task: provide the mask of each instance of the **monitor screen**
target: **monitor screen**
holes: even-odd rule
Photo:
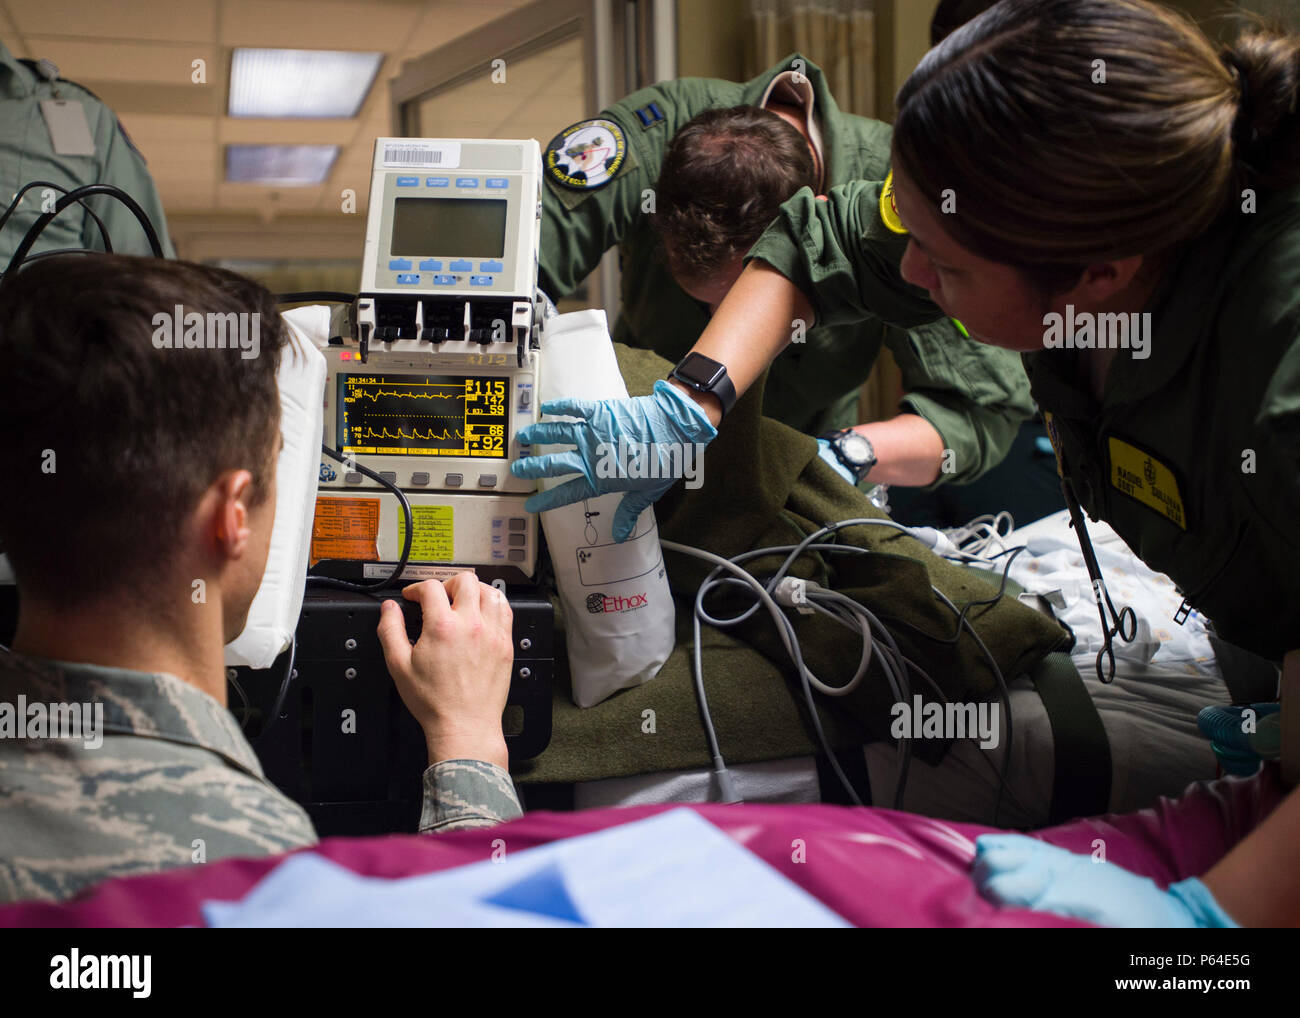
[[[395,199],[392,227],[391,255],[415,257],[437,254],[474,258],[501,258],[504,252],[508,202],[504,200],[400,197]]]
[[[401,374],[338,375],[338,443],[344,453],[428,456],[455,456],[502,459],[507,457],[509,428],[508,377]]]

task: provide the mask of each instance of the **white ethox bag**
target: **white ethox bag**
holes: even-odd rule
[[[674,607],[665,571],[653,508],[643,511],[629,540],[615,544],[611,533],[614,515],[623,495],[617,492],[540,514],[563,607],[574,702],[580,707],[591,707],[620,690],[636,686],[654,677],[673,650],[675,640]],[[628,394],[617,363],[603,310],[585,310],[547,318],[543,338],[544,369],[540,381],[539,402],[565,398],[592,400],[626,398]],[[565,482],[569,478],[546,478],[541,483],[546,490]],[[563,446],[538,446],[537,454],[561,451]],[[570,418],[544,416],[542,420],[566,420]]]

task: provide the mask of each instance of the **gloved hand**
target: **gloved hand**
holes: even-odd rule
[[[831,466],[850,484],[857,487],[857,480],[849,469],[839,459],[831,447],[829,440],[822,438],[818,438],[819,457]]]
[[[580,475],[556,487],[531,496],[524,505],[528,511],[541,512],[617,491],[627,492],[616,511],[612,528],[614,540],[622,542],[633,533],[638,517],[682,476],[683,468],[702,469],[702,447],[718,434],[702,408],[675,386],[658,379],[650,396],[598,401],[563,399],[543,403],[542,414],[576,417],[581,420],[537,422],[521,430],[515,438],[523,445],[575,445],[575,450],[522,458],[510,464],[512,475],[525,479]]]
[[[1192,877],[1162,891],[1153,881],[1108,862],[1095,862],[1091,856],[1074,853],[1039,840],[1017,834],[978,836],[972,876],[982,896],[996,904],[1018,906],[1084,920],[1111,927],[1138,928],[1235,928],[1239,925],[1225,913],[1202,882]]]

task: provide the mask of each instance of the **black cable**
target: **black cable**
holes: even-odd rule
[[[989,665],[997,684],[999,697],[1004,707],[1006,719],[1006,745],[999,770],[999,784],[993,820],[995,826],[1003,795],[1006,790],[1006,777],[1009,767],[1014,725],[1011,708],[1009,687],[995,659],[969,621],[968,616],[971,608],[982,605],[995,604],[1003,597],[1009,577],[1009,570],[1015,559],[1027,547],[1023,545],[1007,551],[1008,557],[1003,566],[998,592],[991,598],[977,599],[967,602],[959,612],[954,604],[934,587],[935,592],[957,616],[957,627],[953,637],[945,639],[933,636],[920,627],[901,618],[894,621],[941,645],[957,645],[964,628],[975,641]]]
[[[936,637],[930,637],[937,642],[950,645],[958,642],[963,627],[969,628],[967,617],[970,609],[978,606],[995,604],[1001,600],[1004,595],[1008,578],[1009,570],[1016,557],[1027,547],[1022,545],[1008,551],[1009,557],[1003,567],[1001,582],[997,592],[993,597],[984,599],[977,599],[967,602],[958,617],[957,630],[953,637],[949,639],[940,639]]]
[[[936,638],[917,625],[896,619],[928,640],[944,645],[956,645],[965,629],[974,640],[992,671],[1006,715],[1007,746],[997,773],[999,786],[995,807],[995,818],[1004,795],[1013,735],[1009,688],[993,655],[968,620],[972,608],[1000,601],[1005,592],[1011,566],[1025,545],[1005,552],[1007,556],[997,594],[992,597],[970,601],[960,610],[936,588],[931,589],[958,618],[952,638]],[[859,519],[830,523],[804,538],[798,545],[752,550],[727,560],[736,566],[749,559],[790,552],[775,575],[760,584],[771,593],[796,560],[809,552],[844,552],[873,555],[873,549],[816,542],[825,536],[833,538],[841,528],[858,525],[885,525],[908,535],[909,529],[889,520]],[[717,619],[702,606],[705,595],[714,587],[749,584],[739,578],[721,576],[721,565],[712,570],[697,591],[694,616],[697,663],[697,692],[701,698],[700,706],[706,720],[706,736],[711,728],[707,704],[702,698],[699,652],[699,623],[703,621],[718,628],[736,625],[750,618],[762,605],[761,599],[733,618]],[[795,660],[816,733],[831,766],[853,802],[861,803],[830,749],[820,723],[799,644],[790,621],[783,613],[779,618],[790,639],[787,649]],[[938,687],[932,678],[903,655],[888,630],[864,606],[858,605],[879,628],[891,653],[882,653],[877,657],[896,696],[902,688],[912,691],[906,675],[909,668],[924,676],[932,687]],[[895,792],[895,808],[901,808],[911,757],[910,737],[899,741],[899,776]],[[719,767],[723,767],[714,735],[710,743]],[[670,550],[685,550],[664,542]],[[901,662],[897,675],[892,669]],[[940,690],[940,700],[946,701]]]
[[[245,730],[250,719],[251,715],[251,704],[248,697],[234,673],[232,671],[228,678],[228,683],[235,691],[239,695],[242,705],[243,720],[241,723],[241,730]]]
[[[715,566],[697,590],[693,615],[694,635],[694,671],[698,699],[719,778],[725,774],[725,766],[714,734],[703,687],[700,623],[704,621],[718,629],[736,625],[748,618],[761,605],[768,606],[763,598],[740,615],[729,619],[717,619],[703,608],[703,599],[713,587],[735,582],[750,588],[750,581],[770,598],[794,561],[808,550],[813,541],[827,531],[824,527],[797,545],[753,550],[727,559],[671,542],[661,542],[666,549],[694,555],[714,562]],[[785,646],[795,665],[816,737],[832,769],[853,804],[864,805],[840,764],[825,734],[812,692],[809,670],[803,660],[800,642],[788,617],[770,607],[785,636]],[[791,552],[776,574],[762,582],[745,570],[748,579],[720,576],[723,570],[740,567],[741,562],[787,550]],[[877,658],[892,689],[900,696],[902,675],[894,672],[889,653],[882,651]],[[866,617],[866,639],[871,639],[871,625],[882,626],[868,608],[844,598]],[[909,747],[902,746],[899,753],[907,753]],[[868,549],[850,549],[869,554]],[[897,650],[891,638],[887,643]],[[842,546],[829,546],[838,551]]]
[[[5,272],[6,277],[21,265],[43,230],[60,213],[71,204],[79,203],[82,198],[99,194],[115,198],[127,207],[136,218],[144,231],[154,256],[160,258],[164,257],[162,247],[155,230],[143,208],[128,194],[120,188],[110,184],[93,184],[79,187],[67,193],[56,202],[53,211],[42,214],[29,229],[8,263]]]
[[[66,188],[48,181],[32,181],[22,187],[15,195],[10,204],[0,216],[0,229],[1,231],[20,203],[25,193],[35,187],[47,187],[65,195],[69,193]],[[104,253],[113,253],[113,248],[107,231],[102,221],[89,205],[79,200],[78,202],[97,225],[104,245]]]
[[[291,638],[288,662],[283,674],[279,689],[262,731],[259,735],[257,742],[259,747],[270,729],[280,717],[294,673],[294,665],[296,657],[296,632]]]
[[[959,612],[954,604],[934,587],[934,591],[957,616],[956,630],[951,638],[941,638],[932,635],[913,623],[901,618],[894,620],[929,640],[942,645],[957,645],[964,629],[973,638],[989,665],[998,687],[998,694],[1005,711],[1006,721],[1006,744],[1001,763],[995,770],[998,780],[998,789],[993,819],[995,826],[1003,796],[1008,794],[1022,812],[1028,814],[1027,810],[1006,784],[1014,732],[1009,687],[995,659],[969,621],[971,608],[998,603],[1005,594],[1010,568],[1017,556],[1026,549],[1025,545],[1009,548],[986,557],[992,559],[1009,556],[1002,567],[1002,574],[997,593],[991,598],[977,599],[967,602]],[[900,772],[903,778],[897,786],[900,796],[905,783],[906,763],[906,759]],[[803,549],[826,551],[836,546],[814,546]],[[867,551],[846,546],[839,546],[846,550]],[[837,530],[844,524],[831,525]],[[981,759],[988,759],[981,753]]]
[[[983,752],[978,755],[990,768],[998,781],[998,795],[995,801],[994,823],[1004,795],[1009,797],[1024,815],[1030,813],[1006,783],[1013,729],[1008,687],[994,658],[969,621],[967,611],[958,612],[955,606],[935,588],[931,588],[958,618],[958,630],[952,639],[942,639],[932,636],[919,627],[902,619],[894,619],[930,641],[946,645],[956,644],[963,629],[968,631],[987,661],[998,685],[998,694],[1007,716],[1007,742],[1000,766],[993,764]],[[877,627],[897,658],[929,684],[940,703],[948,704],[947,697],[931,676],[901,652],[888,628],[878,623]],[[903,740],[900,751],[899,779],[896,784],[895,807],[901,809],[910,761],[910,740]],[[850,545],[804,544],[799,546],[803,552],[873,554],[871,549]],[[1005,563],[998,595],[992,599],[978,599],[969,603],[967,607],[999,601],[1004,593],[1011,564],[1025,545],[998,553],[995,558],[1009,553],[1012,557]],[[760,549],[759,554],[777,553],[788,550],[791,546],[782,548]],[[974,737],[968,737],[970,741],[978,743]]]
[[[372,583],[362,584],[331,577],[308,574],[307,585],[325,586],[363,593],[374,593],[394,585],[401,577],[407,564],[412,546],[414,526],[412,509],[403,491],[395,484],[369,468],[348,459],[341,453],[325,445],[321,445],[323,453],[350,468],[375,481],[396,495],[401,505],[405,522],[405,534],[401,556],[394,570],[390,575]]]
[[[859,806],[863,804],[854,787],[843,770],[824,732],[809,681],[809,672],[803,660],[800,643],[789,619],[778,611],[773,617],[783,628],[787,637],[786,644],[799,676],[815,733],[830,766],[853,803]],[[703,688],[702,645],[700,625],[702,617],[711,618],[703,609],[702,600],[713,584],[720,582],[718,573],[728,567],[718,564],[697,590],[693,618],[694,634],[693,669],[699,702],[715,764],[715,771],[725,789],[730,787],[730,779],[725,777],[726,769],[716,738]],[[722,557],[669,542],[661,542],[667,550],[673,550],[718,562],[722,561]],[[737,560],[754,556],[753,552],[746,556],[737,556],[729,561],[733,567],[739,568]],[[767,587],[750,574],[750,578],[761,587]],[[779,575],[768,582],[773,586],[779,579]]]

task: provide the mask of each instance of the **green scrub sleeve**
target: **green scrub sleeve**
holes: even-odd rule
[[[143,208],[160,240],[164,257],[175,258],[175,251],[170,238],[161,199],[143,158],[128,141],[112,110],[101,105],[95,129],[95,148],[102,162],[102,169],[97,182],[116,185],[126,192]],[[104,223],[116,252],[149,256],[153,254],[142,227],[128,208],[116,199],[105,197],[88,199]],[[96,224],[87,215],[83,227],[83,245],[93,249],[102,249],[102,241]]]
[[[1034,408],[1027,376],[1018,353],[979,343],[963,335],[948,318],[904,332],[889,329],[885,341],[900,368],[904,393],[899,408],[918,414],[934,426],[944,442],[945,455],[938,478],[927,489],[946,483],[970,483],[1001,462],[1009,451],[1021,424],[1033,414]]]
[[[823,201],[804,188],[783,206],[780,215],[750,250],[746,259],[761,259],[793,282],[813,303],[819,326],[851,324],[875,316],[896,327],[887,331],[886,341],[901,368],[904,396],[900,406],[927,419],[944,439],[947,469],[930,487],[946,482],[969,483],[1003,460],[1020,424],[1034,413],[1028,382],[1018,354],[981,344],[962,335],[929,299],[927,292],[904,281],[898,269],[908,238],[889,230],[880,219],[879,204],[883,181],[854,181],[833,189]]]
[[[747,253],[746,260],[761,259],[794,283],[808,298],[815,309],[817,326],[854,323],[871,315],[904,329],[931,322],[942,316],[924,290],[905,282],[898,271],[908,237],[891,232],[880,219],[879,204],[883,181],[857,181],[834,187],[824,199],[816,197],[810,188],[803,188],[783,205],[779,215]]]

